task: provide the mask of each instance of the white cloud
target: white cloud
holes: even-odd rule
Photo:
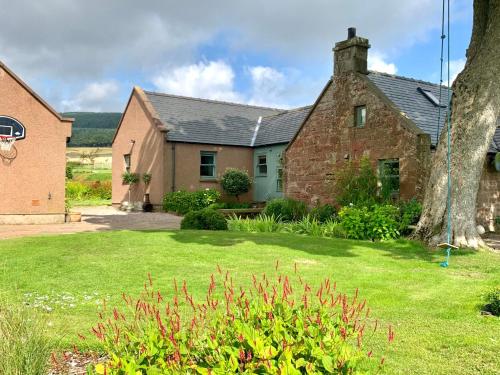
[[[115,102],[120,90],[119,84],[115,81],[102,81],[100,82],[94,82],[86,85],[81,91],[76,94],[74,99],[61,100],[62,111],[102,111],[110,108],[110,103]]]
[[[244,66],[261,64],[244,61],[249,56],[264,56],[269,66],[278,62],[302,72],[294,76],[288,69],[281,71],[286,77],[286,93],[270,77],[265,78],[273,101],[295,98],[290,103],[313,100],[332,71],[331,48],[335,42],[345,39],[347,26],[358,26],[358,35],[369,38],[372,45],[392,56],[429,37],[430,33],[438,29],[440,22],[440,4],[434,0],[384,0],[368,2],[361,0],[321,0],[305,1],[301,0],[253,1],[216,0],[201,2],[193,0],[152,0],[145,2],[129,0],[45,0],[41,2],[30,0],[0,0],[1,14],[22,15],[22,21],[16,16],[4,17],[0,23],[0,58],[22,77],[28,80],[38,92],[56,103],[62,98],[75,98],[71,101],[78,104],[79,90],[88,83],[116,79],[120,81],[121,110],[125,105],[127,96],[134,84],[141,84],[167,63],[173,67],[188,66],[199,59],[200,51],[210,55],[212,60],[230,61],[235,55],[241,61],[238,70]],[[209,94],[235,101],[234,83],[201,90],[199,95]],[[453,7],[453,12],[462,8],[469,19],[472,11],[469,0],[455,0],[467,6]],[[171,69],[163,72],[166,77],[174,73]],[[391,64],[382,59],[389,69]]]
[[[247,104],[279,108],[288,108],[292,106],[299,106],[311,103],[310,93],[318,94],[322,81],[318,87],[317,82],[310,82],[293,69],[286,69],[282,71],[268,66],[249,66],[244,68],[242,77],[237,77],[235,71],[231,65],[222,61],[203,61],[195,64],[183,65],[165,69],[151,80],[156,90],[164,93]],[[249,79],[249,83],[240,90],[236,89],[235,85],[236,77],[242,80]]]
[[[262,106],[281,107],[286,107],[284,95],[288,83],[285,74],[271,67],[261,66],[247,67],[247,69],[251,77],[252,92],[251,97],[247,102],[250,104]]]
[[[466,61],[464,57],[459,59],[450,61],[450,79],[451,83],[453,83],[457,77],[460,72],[464,69]],[[446,67],[443,68],[446,69]]]
[[[368,69],[380,72],[391,74],[397,74],[397,68],[394,63],[390,63],[386,61],[386,57],[384,54],[374,51],[369,53],[368,60]]]
[[[166,93],[217,100],[234,101],[238,102],[242,100],[239,94],[234,91],[234,81],[235,75],[231,66],[222,61],[212,61],[208,62],[200,62],[196,64],[187,65],[165,70],[157,76],[153,78],[153,83],[158,90]]]

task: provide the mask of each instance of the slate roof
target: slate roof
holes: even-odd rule
[[[290,142],[311,110],[312,106],[288,110],[255,106],[143,91],[155,109],[164,125],[169,129],[168,139],[175,142],[197,143],[256,147]],[[433,147],[437,144],[440,131],[445,124],[445,118],[448,88],[444,87],[441,94],[441,114],[442,120],[438,130],[437,120],[439,108],[419,90],[428,90],[439,100],[439,85],[432,83],[400,76],[370,71],[368,77],[400,110],[422,130],[430,136]],[[500,152],[500,118],[497,129],[488,152]],[[262,116],[260,125],[257,121]]]
[[[293,137],[301,125],[313,106],[307,106],[283,112],[279,114],[262,118],[253,146],[257,147],[266,145],[288,143]]]
[[[259,117],[268,116],[283,113],[284,109],[277,109],[224,102],[171,95],[145,91],[147,97],[157,112],[162,122],[169,129],[168,140],[179,142],[211,144],[243,146],[250,147],[255,131]]]
[[[439,85],[419,80],[378,72],[370,71],[368,77],[388,98],[422,130],[426,133],[430,135],[432,145],[435,146],[438,141],[440,131],[445,123],[445,118],[447,99],[447,92],[448,88],[443,86],[441,97],[441,115],[442,121],[438,129],[438,112],[440,107],[432,103],[419,89],[427,90],[431,92],[435,97],[439,99]],[[500,127],[497,127],[493,142],[490,146],[489,152],[500,152]],[[497,121],[497,125],[500,125],[500,121]]]

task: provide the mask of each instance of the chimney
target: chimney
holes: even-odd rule
[[[334,53],[334,75],[344,74],[342,73],[356,72],[364,74],[368,74],[367,65],[368,50],[370,47],[368,39],[359,37],[356,36],[356,28],[350,27],[348,30],[348,39],[335,44]]]

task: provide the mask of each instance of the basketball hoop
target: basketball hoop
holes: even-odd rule
[[[10,152],[16,140],[16,137],[8,136],[0,136],[0,150],[3,151]]]

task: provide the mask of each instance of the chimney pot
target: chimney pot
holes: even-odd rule
[[[344,73],[355,72],[364,74],[368,74],[367,65],[368,50],[370,46],[368,39],[359,37],[356,36],[356,28],[351,26],[348,30],[348,39],[335,44],[334,50],[334,75],[338,75]]]

